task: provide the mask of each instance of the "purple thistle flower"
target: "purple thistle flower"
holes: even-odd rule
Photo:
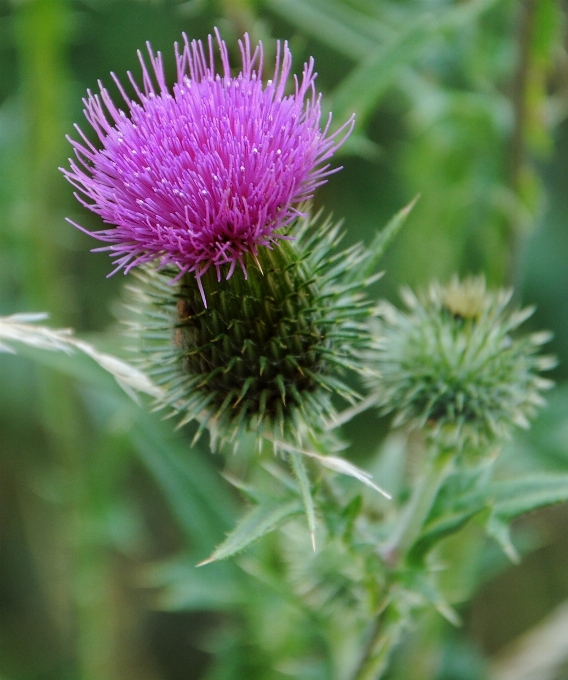
[[[143,77],[143,91],[129,72],[128,76],[139,101],[129,98],[115,75],[111,74],[128,107],[127,113],[116,107],[107,91],[99,81],[100,94],[87,93],[85,115],[103,145],[98,150],[76,125],[83,142],[71,140],[77,160],[70,159],[70,170],[61,169],[69,181],[80,191],[74,196],[113,227],[88,234],[111,245],[94,250],[111,252],[118,268],[127,272],[133,267],[159,258],[161,267],[173,264],[180,270],[176,280],[187,272],[194,272],[201,289],[201,277],[212,264],[220,280],[222,266],[228,265],[227,280],[238,262],[246,275],[243,257],[248,252],[255,258],[260,246],[272,247],[280,239],[289,238],[280,231],[301,214],[298,207],[335,171],[326,162],[352,131],[353,117],[333,134],[329,134],[331,116],[321,131],[321,95],[315,95],[313,59],[305,64],[300,82],[295,76],[295,92],[284,95],[292,60],[286,41],[282,51],[278,42],[273,78],[262,84],[263,50],[261,42],[252,52],[248,34],[239,42],[243,67],[237,77],[231,77],[227,46],[215,30],[223,73],[215,72],[213,38],[208,36],[208,55],[201,41],[188,42],[186,35],[181,53],[176,42],[177,79],[171,91],[166,84],[162,56],[146,44],[157,87],[139,51]]]

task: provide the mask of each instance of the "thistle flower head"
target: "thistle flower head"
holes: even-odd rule
[[[77,189],[76,198],[112,227],[91,233],[96,238],[111,245],[100,248],[115,257],[116,268],[125,270],[158,259],[160,267],[173,266],[178,277],[192,272],[199,280],[212,265],[219,279],[226,264],[225,276],[229,279],[238,263],[246,274],[246,254],[257,256],[260,248],[271,247],[286,236],[281,231],[300,215],[299,204],[309,198],[334,170],[326,163],[351,131],[352,119],[334,134],[329,133],[330,119],[321,130],[320,96],[315,92],[313,60],[308,61],[291,94],[285,94],[292,63],[287,43],[278,49],[272,78],[262,83],[263,49],[260,43],[253,51],[247,34],[240,43],[242,66],[239,74],[232,77],[227,48],[216,31],[221,70],[216,69],[213,39],[210,35],[206,46],[199,41],[188,42],[185,35],[181,52],[176,43],[177,80],[171,89],[167,86],[161,53],[154,54],[148,43],[150,69],[139,52],[144,87],[140,88],[129,73],[137,98],[131,99],[113,73],[116,84],[126,104],[126,112],[117,106],[100,83],[100,94],[87,93],[85,115],[100,140],[100,148],[95,147],[77,126],[82,141],[70,140],[76,153],[64,175]]]
[[[426,429],[432,436],[443,436],[445,443],[460,447],[470,443],[474,447],[508,436],[513,425],[527,427],[529,419],[543,402],[541,391],[550,387],[552,383],[539,376],[539,371],[550,369],[556,364],[553,358],[536,354],[540,347],[551,336],[543,332],[514,338],[513,331],[532,314],[532,309],[507,311],[512,291],[487,292],[483,277],[460,280],[454,278],[446,287],[435,283],[426,291],[416,295],[407,289],[402,294],[408,311],[400,311],[388,303],[382,303],[378,312],[379,325],[378,332],[383,338],[376,363],[381,375],[373,384],[383,413],[395,413],[395,424],[407,422]]]

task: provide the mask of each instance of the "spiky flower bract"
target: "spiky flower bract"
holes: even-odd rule
[[[285,94],[292,63],[287,43],[277,45],[277,56],[272,79],[262,82],[263,50],[261,43],[253,51],[247,34],[240,44],[242,67],[237,76],[232,76],[227,47],[215,31],[222,72],[216,70],[213,39],[210,35],[207,45],[185,38],[181,52],[176,44],[177,80],[171,89],[167,86],[161,53],[154,54],[148,43],[150,70],[139,53],[143,76],[142,90],[128,74],[138,100],[130,98],[113,73],[113,77],[126,103],[127,113],[116,106],[106,89],[100,84],[100,95],[88,92],[85,115],[103,146],[97,149],[77,126],[82,141],[71,140],[77,158],[63,174],[78,190],[77,199],[113,227],[92,233],[97,239],[112,244],[98,250],[108,250],[123,271],[158,259],[160,267],[173,267],[178,277],[192,271],[199,282],[211,266],[219,277],[230,278],[237,264],[246,272],[251,255],[257,257],[262,247],[273,247],[285,237],[282,230],[300,215],[298,208],[334,170],[326,163],[351,131],[352,119],[333,134],[329,134],[330,118],[321,130],[320,95],[315,94],[313,60],[308,61],[291,94]]]
[[[541,345],[549,339],[549,333],[538,333],[517,337],[513,335],[519,325],[531,315],[532,309],[508,311],[512,291],[487,292],[483,278],[470,278],[460,281],[456,278],[447,285],[432,284],[429,289],[416,295],[407,288],[401,293],[408,311],[401,311],[385,301],[378,309],[379,326],[377,331],[383,338],[376,365],[382,377],[373,384],[383,413],[395,413],[395,425],[409,422],[451,445],[461,447],[466,444],[476,446],[507,437],[513,426],[527,427],[529,419],[543,402],[541,392],[551,386],[551,382],[540,377],[539,372],[555,366],[554,358],[537,355]]]
[[[187,274],[172,288],[169,271],[147,266],[139,271],[140,286],[131,290],[134,300],[130,307],[138,313],[134,329],[140,339],[146,371],[165,390],[163,402],[182,414],[183,422],[194,419],[210,431],[214,447],[216,440],[238,442],[245,431],[252,431],[261,440],[299,442],[306,433],[323,432],[326,424],[334,415],[334,394],[353,402],[358,397],[340,378],[344,371],[365,372],[361,355],[371,347],[372,339],[364,322],[370,312],[369,302],[364,299],[363,290],[369,281],[366,275],[370,254],[360,244],[342,252],[331,252],[339,239],[337,227],[327,223],[310,229],[310,219],[302,218],[289,231],[295,241],[283,242],[279,248],[259,250],[257,263],[247,254],[248,281],[238,269],[229,281],[218,281],[213,270],[203,274],[203,284],[207,292],[208,308],[203,308],[198,284],[193,276]]]

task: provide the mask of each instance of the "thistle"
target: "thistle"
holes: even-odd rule
[[[242,67],[237,76],[231,75],[227,46],[215,31],[222,72],[216,70],[212,36],[206,45],[185,39],[181,52],[176,44],[177,79],[172,89],[166,85],[162,57],[148,46],[151,70],[139,54],[143,75],[143,90],[129,73],[138,101],[130,99],[116,77],[112,75],[127,105],[127,113],[117,108],[102,84],[99,95],[87,93],[85,116],[98,136],[102,148],[95,148],[77,126],[82,142],[72,141],[76,158],[63,173],[78,190],[77,199],[113,226],[91,235],[112,245],[105,246],[125,273],[136,267],[140,282],[130,306],[137,312],[136,331],[146,370],[163,389],[161,403],[182,414],[182,423],[194,419],[211,432],[213,446],[220,440],[238,442],[244,430],[274,441],[302,442],[309,433],[323,432],[334,413],[334,396],[354,402],[358,395],[341,380],[341,371],[365,372],[360,357],[373,343],[364,320],[370,310],[361,293],[370,276],[376,248],[354,247],[344,253],[335,252],[339,231],[329,223],[313,226],[306,201],[334,170],[326,163],[352,130],[353,118],[330,135],[330,117],[322,131],[320,99],[315,90],[313,60],[308,61],[291,94],[285,94],[292,63],[288,45],[278,46],[273,78],[263,83],[263,45],[252,50],[247,34],[240,44]]]
[[[395,425],[410,423],[451,446],[461,448],[467,444],[476,447],[508,437],[513,426],[528,427],[528,420],[544,402],[541,393],[553,384],[540,376],[539,372],[553,367],[556,361],[551,357],[538,355],[539,348],[550,338],[548,332],[516,337],[514,332],[533,313],[531,308],[513,311],[507,309],[512,293],[506,290],[487,292],[484,278],[468,278],[461,282],[456,278],[445,287],[435,283],[426,291],[416,295],[406,288],[401,294],[408,311],[400,311],[386,301],[379,306],[377,331],[383,338],[376,365],[382,377],[371,384],[383,413],[395,413]]]
[[[68,181],[78,189],[77,200],[113,226],[90,234],[111,245],[96,249],[110,251],[117,269],[127,272],[136,266],[155,261],[179,279],[190,273],[196,277],[205,306],[208,299],[201,282],[209,268],[229,280],[238,264],[246,277],[249,265],[264,248],[271,248],[291,236],[285,229],[302,214],[299,208],[334,170],[326,163],[352,130],[353,118],[330,135],[331,116],[322,130],[320,96],[315,94],[313,60],[305,64],[301,80],[296,79],[293,93],[285,94],[291,67],[291,54],[286,43],[278,46],[273,78],[262,83],[263,53],[262,43],[252,51],[248,35],[239,43],[243,66],[236,77],[232,77],[227,48],[216,30],[216,39],[222,67],[220,74],[215,67],[213,39],[210,35],[206,48],[199,40],[189,43],[185,35],[181,52],[176,44],[177,79],[172,89],[167,87],[161,53],[155,55],[148,43],[150,70],[139,52],[143,76],[143,89],[128,74],[138,100],[131,99],[113,73],[116,84],[126,104],[127,113],[117,107],[101,83],[99,95],[88,92],[84,111],[103,148],[96,148],[77,125],[82,141],[69,140],[74,148],[76,159],[70,159],[70,170],[61,169]]]

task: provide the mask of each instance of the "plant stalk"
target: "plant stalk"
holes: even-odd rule
[[[385,545],[381,547],[380,552],[387,563],[394,567],[400,566],[420,534],[438,493],[452,466],[454,458],[454,449],[448,449],[438,450],[431,448],[428,453],[422,477],[418,481],[414,489],[410,500],[403,512],[393,533]]]
[[[389,540],[380,550],[382,557],[395,573],[404,563],[409,553],[419,536],[439,491],[453,464],[455,451],[451,449],[438,450],[431,448],[428,452],[425,468],[422,476],[417,482],[410,500]],[[398,643],[411,615],[411,608],[397,606],[393,600],[387,607],[377,620],[370,638],[370,642],[353,676],[353,680],[380,680],[387,669],[392,651]]]
[[[377,680],[382,677],[388,666],[392,649],[397,645],[399,641],[408,619],[394,604],[389,604],[383,613],[376,622],[366,650],[353,676],[353,680]]]

